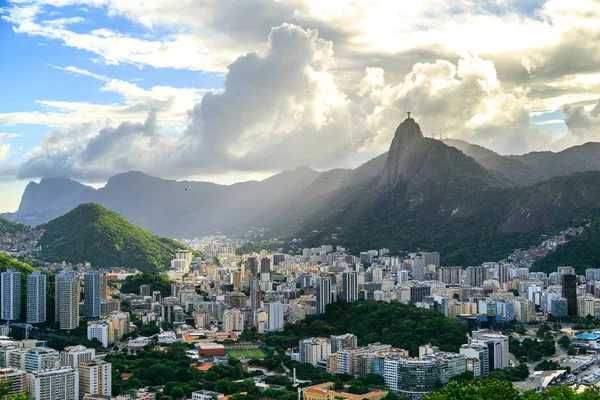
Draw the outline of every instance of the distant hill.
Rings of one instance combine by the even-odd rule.
[[[25,215],[50,211],[57,211],[74,208],[79,204],[79,199],[83,193],[89,191],[93,192],[95,189],[68,178],[58,177],[43,178],[39,183],[31,182],[28,184],[22,197],[17,213]]]
[[[508,181],[521,186],[528,186],[543,181],[551,176],[538,170],[536,166],[530,165],[517,159],[506,157],[480,146],[469,143],[465,141],[454,139],[445,139],[443,142],[460,150],[465,154],[474,159],[481,165],[487,169],[496,172]]]
[[[467,155],[471,157],[487,169],[496,172],[511,182],[518,185],[527,186],[555,177],[568,175],[573,173],[600,170],[600,143],[592,142],[569,148],[559,152],[533,152],[521,155],[502,156],[486,148],[456,139],[445,139],[444,143],[457,148]]]
[[[8,269],[12,269],[21,272],[23,275],[27,275],[35,271],[35,269],[29,265],[18,261],[15,259],[3,253],[0,253],[0,272],[4,272]],[[22,275],[22,279],[25,277]]]
[[[28,231],[31,228],[21,223],[16,223],[4,217],[0,216],[0,235],[5,234],[15,234],[15,233]]]
[[[46,224],[44,233],[38,244],[42,246],[40,258],[49,261],[66,261],[74,263],[89,261],[93,267],[133,267],[143,270],[152,270],[167,265],[173,257],[176,250],[185,247],[174,240],[158,237],[143,229],[133,225],[116,213],[96,204],[89,203],[81,205],[68,213]]]

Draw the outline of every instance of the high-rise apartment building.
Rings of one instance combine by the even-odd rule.
[[[34,272],[27,276],[27,309],[26,307],[27,323],[31,324],[42,323],[46,321],[46,275],[36,272]]]
[[[91,361],[86,361],[79,364],[78,374],[79,376],[79,399],[83,400],[84,394],[99,394],[108,396],[111,395],[112,390],[111,369],[111,364],[102,360],[93,360]]]
[[[244,331],[244,314],[238,309],[234,309],[232,310],[226,310],[223,314],[223,331]]]
[[[357,336],[353,334],[348,333],[343,335],[334,335],[330,336],[331,349],[331,353],[336,353],[339,351],[344,349],[355,348],[358,346],[358,341]]]
[[[258,266],[258,262],[256,258],[257,257],[250,257],[246,260],[245,265],[245,270],[250,272],[251,276],[256,277],[258,276],[259,269]]]
[[[577,276],[573,274],[562,274],[562,295],[567,301],[567,311],[569,316],[577,316]]]
[[[84,304],[83,308],[84,316],[90,318],[95,318],[100,317],[101,313],[102,289],[102,279],[103,277],[101,273],[94,271],[89,271],[84,274]]]
[[[89,324],[87,328],[87,340],[97,339],[101,343],[104,348],[107,348],[110,342],[110,338],[109,331],[110,329],[109,324],[102,322],[94,322],[96,323]]]
[[[424,260],[424,264],[425,266],[434,265],[436,270],[440,268],[440,256],[438,252],[424,252],[423,251],[422,256]]]
[[[331,277],[324,275],[317,277],[317,293],[316,297],[317,305],[317,313],[324,313],[326,309],[327,305],[331,304]]]
[[[55,302],[56,320],[59,324],[61,330],[71,330],[77,328],[79,323],[79,282],[74,272],[72,271],[57,273],[55,287]]]
[[[34,400],[79,400],[79,388],[78,375],[76,371],[70,367],[62,367],[54,369],[33,372],[28,375],[28,387],[29,399]]]
[[[12,368],[4,368],[0,370],[0,382],[10,382],[12,383],[9,390],[4,399],[9,399],[19,395],[23,395],[27,393],[27,380],[25,371]]]
[[[61,366],[69,366],[76,370],[77,370],[80,363],[85,362],[92,361],[95,357],[95,349],[91,348],[87,348],[81,345],[71,346],[67,347],[62,351],[60,353]]]
[[[273,332],[276,331],[283,331],[284,315],[284,305],[280,302],[273,302],[269,303],[268,314],[268,323],[269,331]]]
[[[310,338],[299,341],[299,361],[305,363],[309,363],[316,366],[319,361],[324,360],[331,354],[331,345],[329,339],[325,338]]]
[[[472,286],[482,286],[484,281],[489,278],[489,266],[471,266],[466,269],[465,283]]]
[[[358,300],[358,276],[356,271],[347,270],[343,272],[342,277],[342,297],[343,301],[348,302],[354,302]]]
[[[421,256],[416,256],[413,261],[412,270],[412,276],[413,280],[415,280],[419,281],[423,280],[425,271],[425,261],[423,257]]]
[[[20,318],[21,310],[21,273],[12,269],[7,269],[6,271],[1,273],[0,284],[1,296],[0,294],[1,302],[1,308],[0,319],[11,321],[12,320],[17,320]]]
[[[276,266],[277,266],[284,262],[285,258],[284,254],[278,253],[273,255],[273,265]]]
[[[439,281],[449,285],[458,285],[461,283],[462,275],[462,268],[457,266],[452,266],[450,267],[440,267],[438,270],[438,277]]]
[[[60,362],[59,352],[51,348],[43,347],[36,347],[28,350],[25,355],[25,371],[29,373],[37,371],[59,367],[61,363]]]

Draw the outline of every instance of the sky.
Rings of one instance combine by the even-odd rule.
[[[600,139],[600,0],[423,0],[417,1],[333,0],[0,0],[0,211],[16,211],[26,183],[48,176],[65,176],[99,187],[112,175],[134,170],[169,179],[208,180],[224,184],[261,178],[306,164],[318,170],[357,166],[387,150],[396,127],[410,110],[427,137],[441,135],[476,143],[505,155],[545,150],[554,151]]]

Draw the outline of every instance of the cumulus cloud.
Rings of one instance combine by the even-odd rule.
[[[563,109],[563,113],[565,116],[565,121],[570,133],[561,139],[561,145],[568,146],[593,141],[600,141],[600,99],[593,109],[588,114],[583,106],[576,106],[566,105]]]
[[[10,143],[8,143],[10,140],[19,136],[18,134],[4,133],[0,132],[0,162],[2,162],[6,160],[8,155],[8,153],[11,147]]]
[[[367,127],[375,133],[375,141],[384,146],[390,142],[394,126],[406,111],[412,111],[426,135],[437,137],[442,130],[451,137],[463,139],[486,146],[502,153],[524,152],[530,149],[543,133],[529,129],[529,116],[525,108],[526,102],[526,92],[518,88],[508,91],[503,87],[498,79],[494,63],[467,52],[454,64],[446,60],[439,60],[434,63],[417,63],[400,84],[394,85],[385,82],[383,69],[369,67],[360,85],[359,95],[366,99],[373,111],[367,118]]]
[[[164,176],[185,177],[191,174],[237,171],[277,171],[306,164],[319,168],[337,167],[356,155],[376,155],[388,149],[395,127],[411,110],[427,135],[437,135],[443,127],[451,137],[465,139],[503,153],[519,153],[593,140],[599,111],[595,105],[600,87],[600,6],[592,0],[549,0],[541,3],[518,1],[464,3],[430,0],[418,2],[275,0],[176,2],[168,0],[12,0],[2,16],[18,34],[37,36],[91,53],[102,64],[123,64],[225,73],[225,90],[207,93],[204,89],[157,86],[148,88],[72,66],[55,67],[70,73],[102,81],[101,90],[121,95],[123,104],[96,104],[81,102],[39,100],[45,111],[0,114],[0,122],[51,124],[56,126],[28,156],[20,171],[20,177],[35,177],[50,173],[101,180],[114,173],[133,168]],[[76,17],[47,19],[46,8],[68,6],[94,7],[112,17],[124,17],[148,30],[148,35],[134,35],[104,28],[88,31],[71,28],[82,21]],[[569,134],[553,144],[548,124],[532,130],[529,115],[553,112],[563,108]]]
[[[252,52],[239,58],[229,66],[223,92],[205,94],[189,113],[189,124],[181,135],[160,134],[156,124],[156,114],[152,112],[144,124],[121,123],[116,129],[105,128],[96,134],[87,126],[80,129],[57,129],[46,136],[39,147],[32,151],[21,171],[21,177],[31,177],[46,173],[97,178],[128,169],[139,169],[164,175],[195,171],[260,170],[276,170],[308,164],[318,167],[331,167],[343,160],[366,140],[367,134],[352,117],[352,107],[345,94],[338,90],[330,70],[334,64],[332,43],[319,38],[317,32],[289,24],[284,24],[271,30],[265,53]],[[137,92],[121,82],[116,82],[125,93]]]

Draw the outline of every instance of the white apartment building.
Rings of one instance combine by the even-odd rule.
[[[79,400],[79,388],[78,375],[75,370],[69,367],[60,367],[60,368],[31,372],[28,376],[28,400]]]

